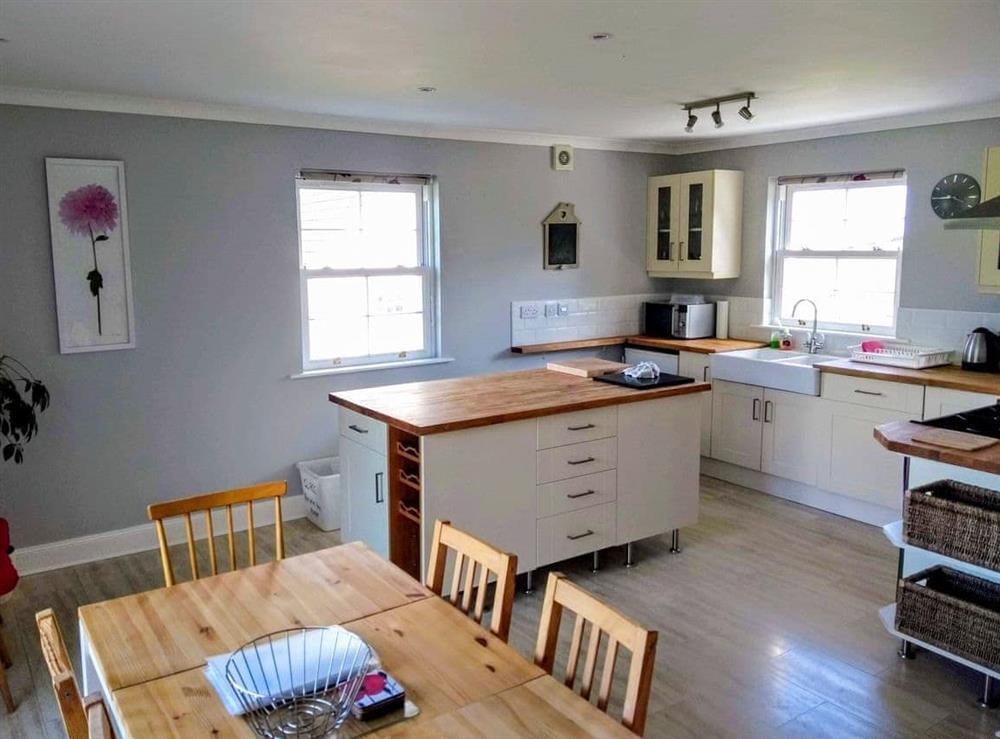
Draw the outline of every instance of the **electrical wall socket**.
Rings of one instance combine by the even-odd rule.
[[[553,302],[551,303],[545,303],[544,308],[544,315],[547,317],[553,317],[557,316],[559,311],[558,307],[558,303]]]
[[[530,305],[521,305],[519,311],[519,315],[521,319],[531,319],[538,318],[539,314],[539,307],[535,304]]]

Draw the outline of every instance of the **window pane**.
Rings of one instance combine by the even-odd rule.
[[[782,318],[790,318],[794,304],[800,299],[807,298],[815,302],[821,319],[825,321],[835,321],[833,316],[834,306],[834,287],[836,279],[837,259],[811,259],[788,257],[784,261],[784,267],[782,279],[781,312]],[[812,319],[810,306],[801,306],[797,317]]]
[[[368,352],[368,326],[367,319],[363,317],[344,317],[332,319],[310,319],[308,323],[309,335],[310,361],[365,356]]]
[[[903,184],[894,186],[855,188],[847,190],[847,227],[848,245],[844,248],[869,250],[875,248],[886,250],[899,250],[902,246],[906,199],[906,188]]]
[[[375,192],[363,191],[361,195],[362,232],[368,267],[391,267],[398,266],[413,267],[419,264],[417,207],[418,203],[417,194],[412,192]]]
[[[372,276],[368,280],[368,299],[371,315],[379,315],[409,313],[420,313],[423,309],[423,278],[419,275]]]
[[[381,354],[417,351],[422,350],[424,346],[423,313],[410,313],[393,315],[375,316],[370,317],[370,333],[369,350],[371,354]]]
[[[781,301],[781,318],[790,319],[794,303],[803,297],[813,300],[817,305],[820,322],[858,325],[865,324],[884,327],[894,325],[895,294],[897,261],[893,259],[851,258],[830,259],[800,258],[789,256],[784,259]],[[796,318],[812,322],[811,308],[803,305]]]
[[[794,189],[789,200],[790,216],[789,238],[786,248],[790,250],[899,250],[902,246],[906,193],[906,185],[860,186],[838,188]]]
[[[334,319],[344,317],[362,317],[368,315],[368,306],[366,277],[352,277],[336,278],[318,277],[307,280],[308,314],[310,319]]]
[[[303,187],[299,189],[300,221],[302,229],[324,229],[355,230],[359,229],[360,205],[360,193],[356,191],[327,189],[312,189]]]
[[[302,251],[303,267],[307,269],[359,269],[365,267],[365,254],[359,230],[302,230]]]
[[[819,190],[795,190],[790,200],[791,218],[790,238],[786,248],[792,250],[842,250],[845,239],[845,191],[841,189],[821,189]]]

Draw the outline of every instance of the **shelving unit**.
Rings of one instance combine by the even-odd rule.
[[[388,462],[389,496],[389,555],[391,561],[412,576],[419,580],[421,576],[421,525],[422,497],[420,437],[401,430],[389,425],[388,434],[389,458]]]
[[[941,647],[927,643],[898,631],[895,625],[896,603],[890,603],[879,610],[879,617],[884,627],[889,634],[901,640],[900,658],[913,659],[913,646],[919,647],[969,668],[984,676],[983,692],[978,702],[981,707],[990,708],[995,705],[994,686],[1000,683],[1000,672],[970,661]],[[898,550],[897,584],[907,573],[907,553],[920,557],[920,566],[912,568],[914,572],[935,565],[941,565],[985,579],[1000,582],[1000,573],[906,543],[903,537],[903,521],[899,520],[883,526],[883,534]],[[910,457],[904,457],[903,486],[904,493],[909,487]]]

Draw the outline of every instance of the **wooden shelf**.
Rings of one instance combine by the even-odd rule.
[[[399,469],[398,478],[400,482],[416,491],[421,491],[421,486],[419,477],[410,474],[401,469]]]
[[[399,501],[397,508],[399,515],[408,520],[419,525],[421,521],[420,509],[407,505],[404,501]]]
[[[937,646],[924,642],[911,636],[897,631],[895,627],[895,618],[896,604],[892,603],[879,609],[879,617],[886,631],[893,636],[953,661],[989,677],[1000,680],[1000,672],[995,671],[951,653]]]
[[[521,354],[533,354],[564,351],[579,349],[624,345],[628,337],[622,336],[609,337],[559,342],[554,342],[517,346],[511,346],[511,352]]]
[[[420,462],[419,447],[419,437],[391,425],[388,429],[389,505],[389,551],[391,561],[417,580],[421,579],[421,537],[420,508],[422,504],[420,489]]]
[[[906,543],[903,537],[903,523],[901,519],[882,526],[883,533],[890,542],[899,549],[905,549],[915,554],[919,553],[922,559],[930,560],[948,567],[991,581],[1000,582],[1000,572],[992,570],[927,549]],[[913,571],[925,569],[925,562],[921,562]]]
[[[396,445],[396,453],[405,459],[420,465],[421,460],[419,450],[419,448],[406,444],[402,441],[398,441]]]

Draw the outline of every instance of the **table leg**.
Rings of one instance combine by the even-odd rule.
[[[106,709],[114,730],[114,735],[119,739],[126,739],[129,735],[123,728],[110,692],[106,687],[94,662],[92,657],[87,633],[82,622],[79,623],[79,640],[81,660],[82,695],[85,697],[98,692],[102,697]]]

